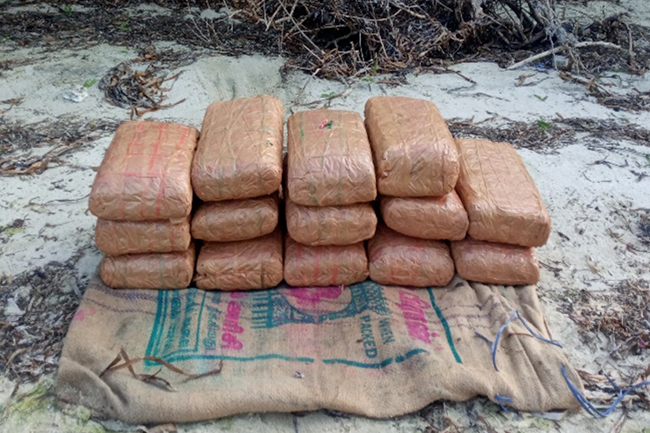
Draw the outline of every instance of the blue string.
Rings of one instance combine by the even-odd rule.
[[[482,339],[487,342],[491,347],[493,343],[493,342],[483,335],[478,332],[475,331],[475,336],[476,336]]]
[[[498,331],[494,342],[491,348],[491,354],[493,365],[496,371],[499,371],[496,362],[496,353],[498,345],[501,335],[504,330],[514,319],[518,310],[515,309],[508,320],[500,327]]]
[[[496,394],[495,393],[495,398],[502,409],[506,414],[510,413],[508,409],[504,404],[505,403],[512,403],[513,399],[510,397],[506,397]]]
[[[562,348],[562,345],[558,342],[554,340],[547,339],[543,337],[536,333],[524,319],[519,312],[518,309],[514,309],[511,315],[507,321],[500,327],[498,331],[494,342],[492,342],[484,336],[477,332],[474,334],[491,344],[491,352],[492,362],[494,367],[496,371],[499,371],[496,362],[496,353],[501,335],[505,329],[515,318],[515,317],[519,319],[527,330],[530,332],[533,337],[542,341]]]
[[[604,372],[604,375],[612,386],[613,386],[614,390],[620,392],[621,390],[619,386],[606,374]]]
[[[516,309],[514,310],[517,312],[517,316],[522,323],[526,328],[533,336],[534,337],[540,340],[545,342],[556,346],[562,348],[562,345],[558,342],[554,340],[550,340],[543,337],[535,333],[533,330],[527,323]]]
[[[618,396],[610,406],[605,410],[601,412],[587,400],[585,396],[572,384],[568,378],[565,365],[562,365],[562,374],[568,387],[576,399],[585,410],[591,415],[596,418],[604,418],[611,414],[624,398],[629,394],[641,387],[650,386],[650,381],[645,381],[631,387],[624,391],[613,382],[610,378],[606,376],[610,382],[618,392]]]

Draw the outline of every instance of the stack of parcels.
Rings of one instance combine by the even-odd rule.
[[[287,231],[285,250],[284,279],[290,286],[329,286],[348,285],[365,280],[368,276],[368,264],[364,241],[371,238],[375,233],[377,218],[371,203],[376,197],[376,181],[370,146],[361,116],[356,112],[331,110],[317,110],[296,113],[288,119],[286,219]]]
[[[195,128],[179,124],[144,121],[130,121],[122,124],[116,132],[95,178],[89,199],[89,209],[98,219],[95,234],[97,247],[106,255],[100,267],[101,276],[106,285],[116,288],[149,289],[176,289],[185,288],[190,284],[194,272],[195,250],[190,234],[190,218],[193,196],[190,178],[190,169],[199,134]]]
[[[465,238],[469,222],[463,205],[454,189],[459,176],[459,161],[454,139],[437,107],[428,101],[402,97],[375,97],[368,100],[365,107],[366,126],[374,154],[381,213],[384,223],[368,246],[370,278],[381,284],[425,287],[447,285],[454,276],[454,265],[447,240],[456,241]]]
[[[239,290],[271,288],[279,284],[283,278],[283,251],[282,236],[278,226],[279,207],[278,194],[282,180],[282,158],[284,113],[282,103],[272,96],[261,96],[214,103],[208,107],[204,118],[201,135],[191,169],[191,178],[195,193],[203,202],[196,211],[191,222],[192,237],[204,241],[198,257],[195,280],[199,289]]]
[[[460,158],[460,176],[456,189],[466,208],[469,218],[468,238],[451,244],[452,253],[459,276],[464,279],[490,284],[518,285],[538,283],[539,278],[539,267],[532,248],[542,246],[546,243],[551,229],[550,218],[536,186],[516,151],[510,144],[463,138],[458,138],[456,142]]]

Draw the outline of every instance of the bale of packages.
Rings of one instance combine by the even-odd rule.
[[[550,218],[539,192],[516,150],[510,144],[458,137],[457,142],[460,155],[461,172],[456,189],[467,210],[470,222],[468,235],[476,240],[512,244],[529,247],[542,246],[547,241],[551,228]]]
[[[327,206],[323,207],[309,206],[303,206],[296,204],[290,200],[286,200],[286,214],[287,233],[296,241],[302,244],[310,246],[329,245],[348,245],[369,239],[374,235],[377,222],[377,217],[371,203],[362,203],[344,206]]]
[[[114,256],[128,254],[157,253],[180,252],[188,249],[191,241],[190,226],[190,220],[189,216],[181,220],[177,221],[164,220],[160,221],[114,221],[98,218],[95,230],[95,241],[99,250],[105,254]]]
[[[190,244],[189,248],[182,252],[143,254],[132,254],[116,256],[105,256],[100,267],[101,278],[107,286],[118,289],[183,289],[188,287],[193,277],[195,261],[195,249],[194,244]]]
[[[92,186],[89,202],[89,209],[92,214],[100,218],[111,220],[144,221],[186,218],[190,214],[193,197],[192,187],[190,179],[190,169],[199,133],[195,128],[180,124],[145,121],[129,121],[123,123],[117,130],[100,166]]]
[[[284,278],[287,284],[296,287],[322,287],[347,285],[363,281],[368,277],[368,263],[363,241],[351,245],[329,246],[307,246],[299,243],[287,236],[285,246]]]
[[[325,110],[316,110],[296,113],[289,118],[288,125],[287,164],[288,168],[287,183],[289,197],[297,204],[305,206],[338,206],[373,201],[376,196],[376,181],[371,151],[364,125],[359,114],[351,111]]]
[[[192,181],[196,195],[204,201],[216,201],[251,198],[271,194],[279,189],[282,178],[282,156],[284,111],[281,101],[271,96],[263,95],[255,97],[214,103],[209,106],[204,117],[200,138],[191,171]]]
[[[453,137],[438,109],[432,102],[404,97],[373,97],[368,100],[365,106],[366,125],[374,155],[379,194],[391,196],[408,197],[442,196],[452,191],[457,181],[459,173],[458,155]]]
[[[380,200],[380,208],[383,219],[388,227],[398,232],[409,236],[437,240],[460,240],[465,238],[469,223],[468,217],[463,205],[457,193],[453,191],[441,197],[404,198],[383,196]]]
[[[272,233],[256,239],[234,242],[223,242],[207,243],[201,248],[197,262],[195,282],[198,288],[205,290],[217,289],[230,291],[271,288],[279,284],[283,278],[283,247],[281,230],[277,229]]]
[[[539,281],[540,273],[539,266],[533,248],[497,243],[483,242],[468,238],[461,241],[451,243],[451,249],[456,268],[459,276],[466,280],[490,284],[515,285],[526,285],[535,284]]]
[[[380,284],[389,285],[398,285],[419,287],[444,286],[450,282],[454,275],[454,264],[447,244],[441,241],[416,238],[403,235],[392,230],[380,224],[374,237],[369,241],[368,248],[369,273],[372,280]]]
[[[195,213],[192,219],[191,230],[193,238],[206,241],[219,242],[242,241],[266,235],[274,231],[277,226],[279,213],[277,194],[253,199],[232,200],[202,204]]]

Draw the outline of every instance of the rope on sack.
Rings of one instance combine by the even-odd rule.
[[[562,346],[559,342],[545,338],[536,333],[524,319],[519,312],[518,309],[514,309],[509,318],[499,329],[493,342],[483,335],[475,331],[475,335],[487,342],[491,345],[491,356],[493,365],[496,371],[499,371],[496,362],[496,353],[501,336],[506,327],[517,318],[530,333],[532,337],[549,344],[562,348]]]
[[[507,397],[499,395],[500,394],[495,394],[495,398],[502,409],[506,414],[510,413],[508,409],[505,405],[504,403],[512,403],[513,401],[512,397]]]
[[[619,386],[615,384],[613,380],[606,375],[605,376],[618,393],[617,397],[612,404],[603,411],[600,411],[591,403],[587,399],[568,378],[566,371],[566,366],[562,365],[561,371],[567,385],[576,399],[585,410],[589,414],[596,418],[604,418],[611,414],[625,397],[640,387],[650,386],[650,381],[645,381],[632,386],[624,391]]]

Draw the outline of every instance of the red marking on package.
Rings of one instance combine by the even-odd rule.
[[[228,304],[226,313],[223,325],[222,344],[221,348],[224,349],[241,350],[243,347],[243,343],[239,341],[237,335],[243,333],[244,328],[239,325],[239,321],[241,309],[241,306],[234,301],[230,301]]]
[[[400,293],[400,301],[397,305],[402,311],[409,335],[413,338],[424,342],[431,345],[431,339],[424,310],[431,308],[431,306],[419,297],[407,291],[401,290]]]

